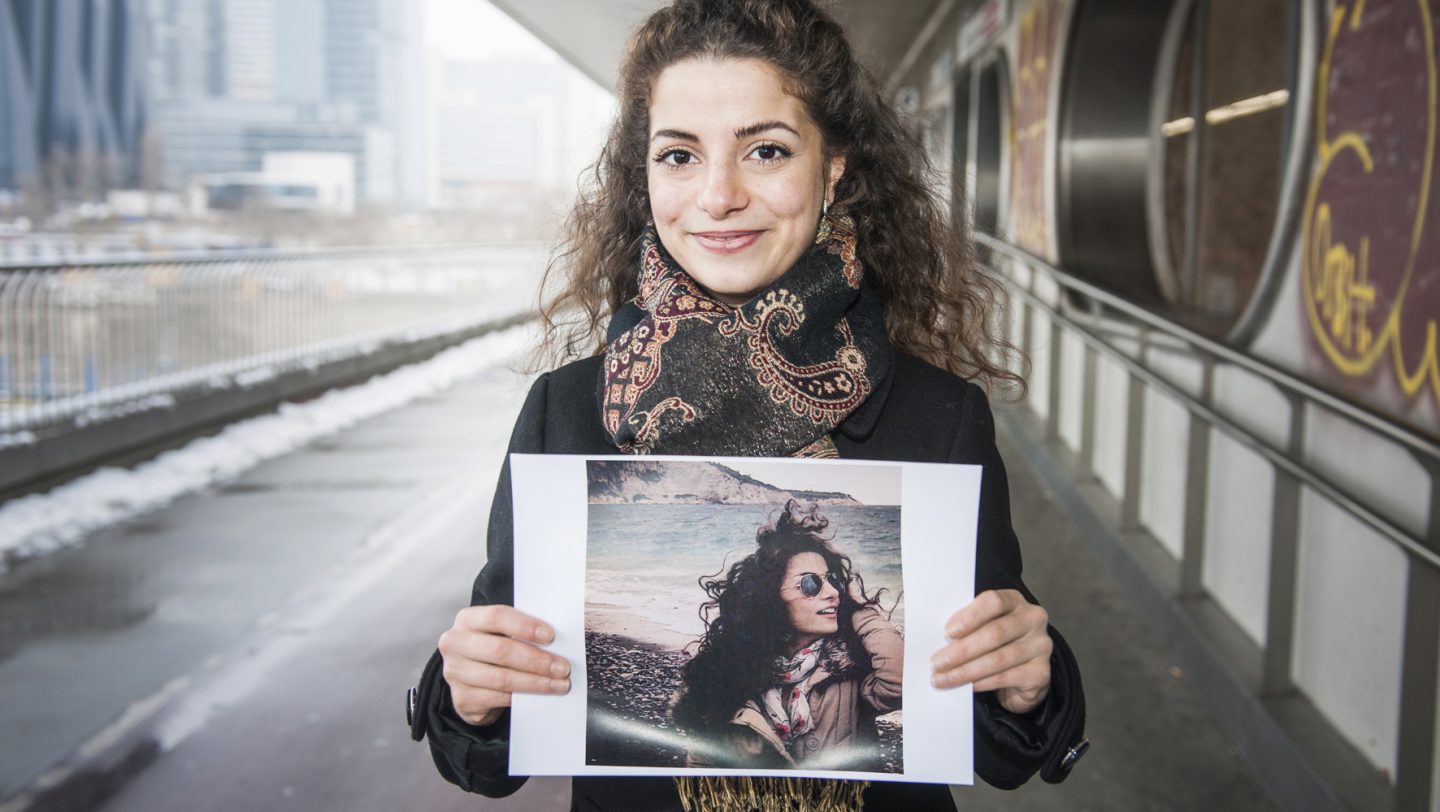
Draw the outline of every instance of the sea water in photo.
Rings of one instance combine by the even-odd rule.
[[[731,565],[757,550],[756,531],[782,509],[781,505],[590,504],[588,510],[586,630],[624,636],[666,648],[679,648],[696,639],[705,631],[698,611],[706,598],[698,580],[726,573]],[[820,510],[831,522],[824,534],[832,536],[831,547],[851,558],[853,571],[861,575],[868,595],[880,594],[883,609],[895,609],[891,622],[904,628],[900,545],[901,507],[822,505]]]

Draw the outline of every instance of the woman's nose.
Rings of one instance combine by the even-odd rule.
[[[836,587],[831,583],[829,579],[824,579],[821,592],[819,593],[819,597],[825,600],[829,600],[833,598],[838,598],[840,593]]]
[[[721,219],[733,211],[744,208],[747,201],[747,193],[735,167],[728,165],[723,162],[716,162],[709,166],[704,182],[704,186],[697,202],[700,208],[715,219]]]

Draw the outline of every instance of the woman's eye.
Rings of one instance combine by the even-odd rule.
[[[693,154],[684,149],[672,149],[661,153],[655,158],[656,162],[674,167],[684,166],[693,162],[694,158]]]
[[[763,163],[769,163],[790,157],[792,155],[791,151],[777,144],[765,144],[755,148],[752,153],[755,157]]]

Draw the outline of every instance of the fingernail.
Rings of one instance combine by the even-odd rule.
[[[569,679],[560,679],[558,680],[551,680],[551,686],[553,691],[562,694],[568,692],[570,685]]]
[[[554,636],[554,632],[547,626],[541,625],[536,627],[535,632],[535,638],[538,642],[545,643],[550,642]]]
[[[566,677],[569,672],[569,667],[567,662],[557,660],[551,663],[550,670],[553,677],[560,678]]]

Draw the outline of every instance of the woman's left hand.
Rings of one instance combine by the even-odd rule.
[[[945,626],[945,633],[950,642],[932,656],[932,684],[940,688],[950,688],[972,683],[976,692],[996,691],[998,701],[1008,711],[1022,715],[1036,708],[1047,696],[1050,685],[1050,657],[1053,644],[1047,630],[1048,615],[1042,607],[1029,603],[1018,590],[987,590],[950,617]]]

